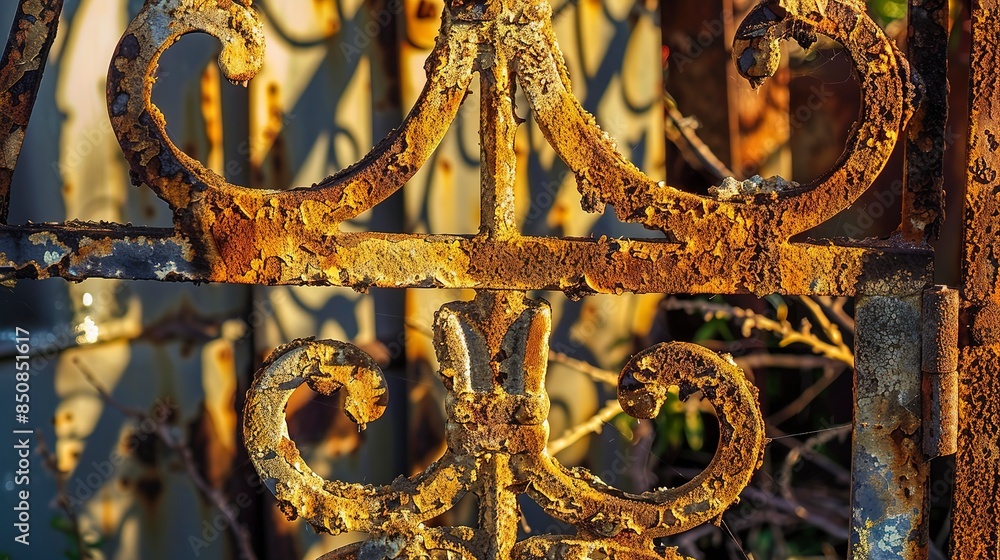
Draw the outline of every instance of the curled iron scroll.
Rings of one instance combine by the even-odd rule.
[[[518,414],[527,400],[540,399],[538,410],[548,410],[548,398],[541,382],[545,369],[546,343],[550,330],[548,305],[513,294],[481,294],[473,301],[446,305],[436,321],[437,343],[444,381],[456,401],[480,405],[484,413],[464,422],[454,406],[450,406],[448,449],[440,460],[415,478],[398,477],[391,485],[377,487],[322,479],[309,468],[289,437],[283,413],[290,394],[304,382],[318,392],[347,391],[345,409],[360,425],[375,419],[384,412],[386,392],[383,376],[369,356],[351,345],[338,342],[301,340],[277,349],[260,371],[247,396],[244,433],[251,460],[288,517],[302,517],[317,529],[335,534],[352,530],[370,533],[370,539],[323,556],[324,560],[391,557],[424,559],[430,550],[446,551],[466,560],[482,558],[482,550],[495,546],[507,551],[499,557],[524,559],[549,558],[585,559],[598,550],[610,558],[655,559],[653,539],[685,531],[718,518],[736,499],[760,464],[766,439],[755,388],[731,360],[692,343],[659,344],[635,355],[619,377],[619,399],[625,412],[644,419],[656,416],[671,386],[679,386],[682,398],[698,390],[716,409],[721,434],[715,456],[703,472],[679,487],[632,495],[615,488],[582,468],[565,468],[530,437],[547,435],[545,416]],[[575,536],[541,535],[516,542],[516,494],[525,493],[552,516],[578,528]],[[451,508],[470,490],[480,496],[480,527],[426,528],[424,522]],[[524,368],[511,384],[492,375],[496,357],[508,367]],[[491,342],[480,337],[486,324],[505,332]],[[535,350],[522,356],[495,351],[504,346]],[[497,535],[489,527],[506,527]]]
[[[233,185],[179,150],[167,136],[165,120],[151,99],[155,70],[163,52],[187,33],[205,32],[219,39],[223,46],[219,61],[223,76],[231,81],[245,83],[258,73],[264,57],[264,35],[261,21],[250,6],[252,0],[179,0],[172,2],[148,0],[127,28],[114,54],[108,76],[107,99],[113,127],[136,180],[147,184],[174,209],[178,225],[195,235],[211,229],[217,213],[233,207],[250,220],[270,206],[286,217],[298,217],[303,203],[310,201],[323,207],[312,212],[333,224],[347,220],[376,205],[402,186],[423,164],[440,141],[457,112],[473,75],[474,52],[471,39],[448,45],[443,38],[451,35],[446,21],[436,49],[426,62],[428,81],[405,121],[359,162],[310,187],[281,191],[257,190]],[[453,34],[464,39],[469,30],[456,29]],[[194,230],[185,223],[187,214],[195,222]]]
[[[335,534],[351,531],[400,535],[403,540],[419,531],[416,525],[453,507],[469,488],[469,463],[448,454],[413,479],[400,477],[388,486],[376,487],[353,483],[326,481],[311,470],[290,438],[285,419],[285,408],[292,393],[304,382],[315,391],[326,394],[342,389],[346,391],[345,412],[360,426],[381,417],[387,404],[387,388],[383,374],[371,357],[353,345],[339,342],[302,339],[278,348],[263,366],[248,394],[245,412],[244,435],[249,455],[264,483],[278,499],[282,510],[290,518],[301,517],[319,530]],[[390,542],[375,542],[368,546],[395,546]],[[441,537],[445,543],[452,539]]]
[[[907,63],[896,46],[868,16],[863,4],[849,0],[764,0],[738,30],[734,55],[755,85],[767,77],[780,53],[779,40],[794,37],[805,42],[812,33],[825,34],[845,46],[862,85],[862,107],[858,122],[852,130],[844,153],[831,170],[806,186],[776,182],[758,191],[711,198],[694,195],[653,181],[618,153],[610,137],[602,132],[572,93],[569,77],[550,23],[546,20],[536,40],[521,52],[520,81],[545,137],[574,173],[586,207],[600,211],[604,203],[614,205],[619,218],[673,233],[681,241],[699,238],[731,238],[732,227],[758,228],[757,236],[781,241],[827,220],[854,202],[871,184],[885,164],[909,115],[913,91]],[[771,17],[760,18],[765,9]]]
[[[565,468],[547,454],[523,457],[519,465],[530,479],[527,492],[547,513],[577,527],[586,535],[607,540],[609,549],[633,543],[641,550],[651,550],[652,539],[682,532],[718,518],[735,501],[761,463],[766,442],[763,422],[757,402],[757,391],[731,359],[694,344],[674,342],[660,344],[637,354],[624,368],[619,378],[618,397],[626,413],[639,418],[654,418],[665,400],[670,385],[679,386],[682,398],[698,390],[715,408],[719,421],[720,434],[716,454],[704,471],[678,488],[656,490],[636,495],[616,489],[585,470]],[[556,544],[558,539],[526,540],[524,547],[541,547],[545,543]]]

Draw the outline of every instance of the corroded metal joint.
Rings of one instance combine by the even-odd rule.
[[[954,454],[958,446],[959,384],[958,363],[959,359],[958,340],[960,299],[958,290],[943,286],[934,286],[924,291],[922,305],[922,346],[921,353],[923,377],[923,419],[924,433],[923,442],[925,455],[929,458]]]

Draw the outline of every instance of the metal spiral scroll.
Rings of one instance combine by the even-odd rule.
[[[448,452],[427,471],[411,479],[402,477],[382,488],[322,480],[310,470],[289,437],[283,411],[291,392],[304,382],[324,394],[341,386],[346,392],[346,411],[361,425],[380,416],[386,404],[385,382],[371,358],[350,344],[302,340],[276,350],[250,389],[245,415],[245,437],[252,461],[290,519],[301,517],[320,530],[336,534],[354,530],[370,533],[371,539],[327,554],[324,559],[424,558],[434,551],[451,553],[463,559],[586,559],[599,552],[611,558],[663,558],[655,553],[653,539],[684,531],[718,518],[734,502],[760,464],[766,440],[755,389],[732,361],[694,344],[664,343],[637,354],[621,372],[618,397],[627,413],[644,419],[656,416],[671,384],[680,386],[683,398],[698,390],[716,409],[721,429],[717,453],[704,472],[680,487],[631,495],[606,484],[583,468],[567,469],[546,452],[548,400],[544,385],[551,317],[548,304],[526,299],[522,293],[480,292],[474,301],[446,304],[436,315],[435,338],[442,380],[448,389]],[[575,537],[544,535],[517,542],[519,511],[515,497],[523,491],[549,514],[578,528]],[[426,528],[422,523],[451,508],[470,490],[479,496],[481,518],[477,527]],[[670,548],[667,558],[680,557]]]

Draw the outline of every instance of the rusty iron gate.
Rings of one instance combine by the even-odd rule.
[[[756,87],[776,71],[784,39],[807,46],[824,34],[846,47],[862,88],[862,110],[841,159],[819,179],[803,185],[782,179],[726,181],[703,197],[651,180],[617,152],[614,142],[576,100],[554,33],[548,0],[449,0],[438,38],[425,66],[428,82],[403,123],[356,164],[309,187],[276,192],[234,186],[174,146],[151,95],[158,59],[182,34],[210,33],[223,44],[219,64],[226,79],[244,84],[260,70],[265,54],[262,25],[249,0],[148,0],[119,41],[108,75],[106,105],[135,183],[152,189],[174,211],[173,229],[82,222],[6,225],[11,181],[62,5],[61,0],[22,0],[0,68],[0,272],[6,281],[59,277],[74,281],[92,278],[282,285],[474,289],[474,300],[445,304],[434,317],[434,342],[447,395],[447,453],[423,473],[380,487],[324,480],[310,469],[289,437],[283,410],[292,390],[304,383],[316,392],[346,391],[346,412],[361,427],[380,418],[389,399],[386,380],[371,356],[349,343],[304,339],[277,349],[265,363],[247,397],[244,431],[250,458],[287,516],[303,518],[322,532],[369,532],[370,539],[330,553],[323,558],[660,558],[653,541],[717,519],[736,500],[760,463],[766,440],[755,389],[730,358],[684,342],[659,344],[635,355],[618,376],[618,398],[624,411],[641,419],[655,416],[673,384],[685,395],[700,390],[716,409],[720,425],[720,445],[709,467],[683,486],[636,495],[617,490],[584,469],[564,467],[546,451],[549,400],[544,386],[551,321],[548,303],[526,297],[529,290],[556,290],[572,295],[639,293],[787,294],[855,296],[857,324],[850,549],[853,558],[927,558],[928,459],[957,452],[953,558],[995,558],[1000,547],[1000,478],[997,434],[1000,415],[1000,296],[997,236],[1000,98],[996,69],[1000,3],[974,2],[971,98],[962,290],[933,285],[934,254],[927,243],[942,223],[947,2],[909,0],[909,56],[905,58],[856,0],[763,0],[737,29],[733,53],[738,71]],[[475,235],[426,235],[347,231],[339,225],[386,200],[424,165],[451,124],[477,75],[480,89],[481,225]],[[515,215],[515,89],[521,89],[545,138],[575,176],[582,207],[593,212],[612,204],[619,219],[664,233],[662,239],[540,238],[521,234]],[[805,239],[800,235],[850,206],[878,177],[900,135],[905,135],[906,161],[902,224],[889,239]],[[517,542],[520,493],[579,531],[573,536],[536,536]],[[451,508],[469,491],[480,498],[477,527],[426,527],[424,522]]]

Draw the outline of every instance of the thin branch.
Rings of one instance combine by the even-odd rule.
[[[720,531],[720,528],[710,523],[707,523],[680,534],[676,538],[670,545],[676,546],[679,552],[685,555],[695,558],[704,558],[703,553],[696,543],[701,538]]]
[[[617,400],[611,400],[606,403],[605,407],[600,410],[591,418],[573,427],[566,430],[558,439],[550,441],[547,447],[547,451],[550,455],[554,455],[566,448],[572,445],[584,437],[592,433],[600,433],[604,425],[616,416],[623,412],[621,405]]]
[[[205,498],[217,508],[226,518],[231,529],[243,560],[256,560],[249,533],[236,517],[233,509],[229,507],[223,494],[211,486],[199,472],[192,453],[189,447],[174,437],[168,424],[157,422],[155,432],[162,442],[179,456],[187,474]],[[73,360],[88,382],[92,385],[106,403],[129,417],[142,421],[149,417],[142,411],[125,405],[111,396],[107,390],[103,388],[90,371],[78,358]]]
[[[845,331],[854,337],[855,331],[855,319],[844,310],[845,305],[851,298],[844,297],[818,296],[814,299],[823,309],[825,313]]]
[[[790,451],[785,458],[777,479],[780,493],[789,502],[796,505],[796,514],[802,517],[804,508],[799,503],[791,489],[792,479],[792,470],[795,465],[802,460],[805,454],[814,454],[813,449],[836,438],[841,438],[851,432],[852,426],[849,424],[835,429],[818,433]]]
[[[845,541],[849,538],[847,529],[835,521],[803,508],[798,504],[794,504],[780,496],[766,493],[752,486],[748,486],[743,491],[742,495],[752,501],[766,501],[768,505],[782,512],[790,514],[821,530],[839,541]]]
[[[813,333],[809,321],[804,319],[800,328],[796,330],[786,318],[778,320],[758,314],[751,310],[725,304],[712,303],[698,300],[680,300],[672,297],[664,300],[664,307],[669,310],[682,310],[692,313],[703,313],[706,320],[720,318],[732,320],[741,326],[743,337],[749,337],[752,330],[760,330],[773,333],[780,337],[779,347],[800,343],[809,346],[813,352],[854,367],[854,355],[850,348],[835,334],[828,343]],[[826,334],[837,332],[835,326],[830,325],[830,330]]]
[[[665,135],[678,149],[683,159],[693,168],[701,172],[709,179],[716,182],[721,181],[727,177],[736,177],[733,171],[726,166],[697,135],[698,122],[690,117],[685,117],[678,108],[675,101],[669,93],[664,92],[663,99],[663,104],[665,116]]]
[[[849,484],[851,479],[851,473],[842,466],[824,455],[812,451],[801,441],[768,423],[766,431],[772,442],[777,442],[800,454],[803,459],[807,460],[831,474],[839,484]],[[829,431],[838,431],[852,426],[848,424],[829,429]]]
[[[37,451],[42,458],[44,467],[53,473],[56,483],[56,501],[65,514],[70,525],[70,529],[73,533],[81,560],[87,560],[91,559],[91,553],[80,528],[79,520],[70,502],[66,489],[66,472],[59,469],[57,457],[54,452],[49,451],[42,431],[36,431],[35,435],[37,442]]]
[[[594,366],[585,361],[579,360],[568,356],[562,353],[549,350],[549,361],[559,363],[567,366],[590,377],[596,381],[605,383],[613,386],[617,386],[619,375],[620,374]]]
[[[820,304],[807,296],[799,296],[799,301],[803,303],[810,311],[828,339],[835,344],[843,345],[843,338],[838,326],[831,321]]]
[[[841,368],[824,367],[824,373],[822,377],[800,393],[798,397],[779,411],[771,415],[768,419],[768,423],[778,425],[797,415],[803,410],[816,398],[837,379],[844,370],[843,364],[838,364]]]
[[[433,331],[429,328],[412,321],[408,319],[404,320],[405,327],[413,330],[419,334],[423,335],[433,340],[434,336]]]
[[[829,368],[833,365],[842,366],[842,363],[823,356],[818,356],[791,354],[775,354],[762,352],[737,357],[733,360],[743,369],[747,371],[755,369],[772,368],[794,370],[808,370]]]

